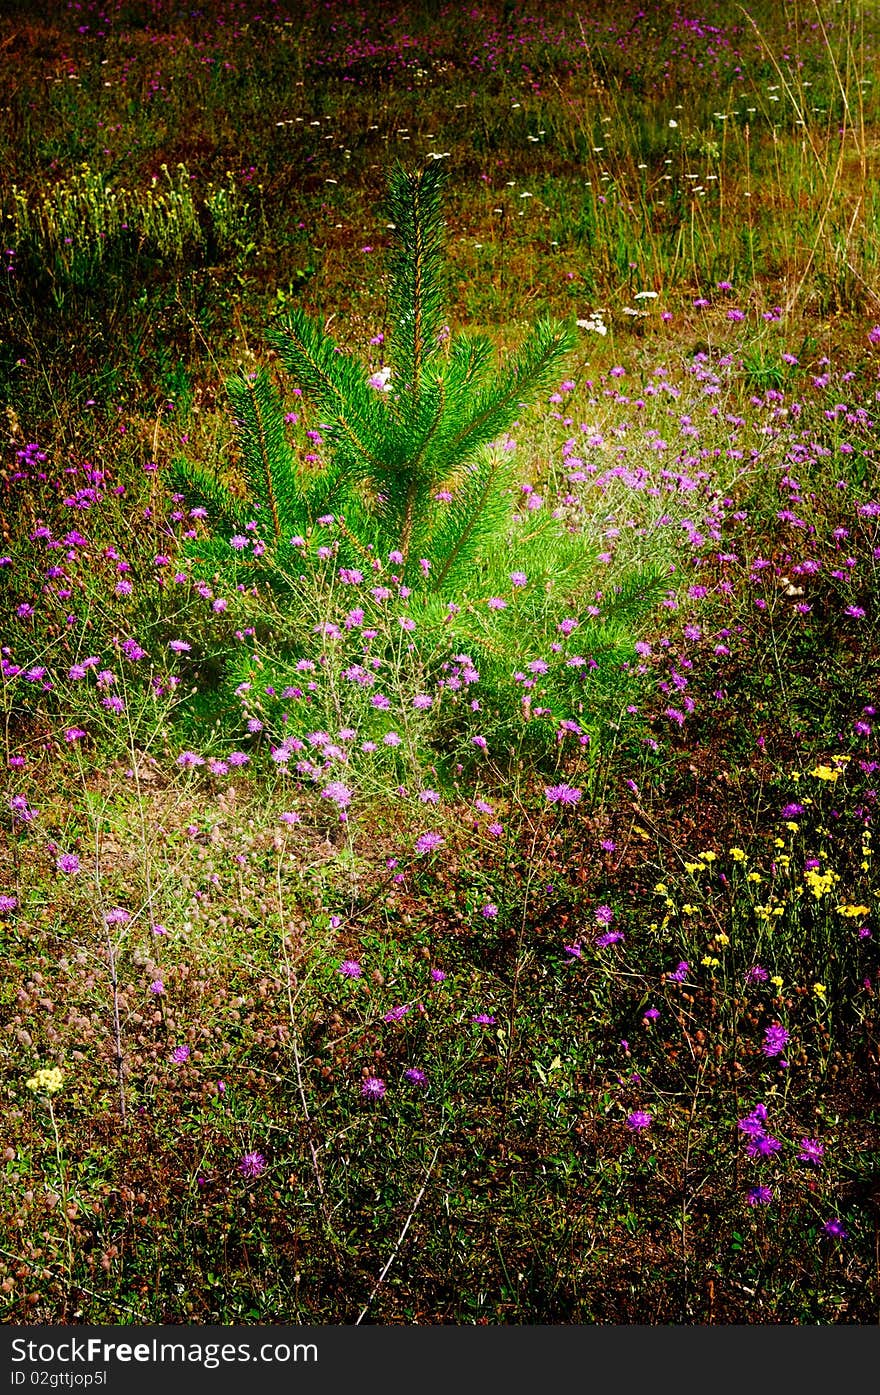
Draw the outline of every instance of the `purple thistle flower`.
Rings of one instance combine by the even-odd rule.
[[[598,948],[604,948],[623,941],[624,937],[623,933],[619,931],[608,931],[596,937],[594,942]]]
[[[626,1124],[629,1129],[634,1132],[642,1132],[648,1129],[652,1122],[652,1114],[642,1111],[633,1111],[628,1116],[626,1120]]]
[[[753,984],[766,982],[769,976],[767,970],[759,965],[754,965],[748,971],[746,975],[746,982]]]
[[[171,1054],[171,1059],[174,1063],[179,1064],[186,1062],[190,1054],[190,1049],[188,1045],[183,1044],[176,1047]]]
[[[443,844],[444,840],[440,834],[429,831],[420,835],[415,844],[415,851],[419,854],[426,854],[434,851]]]
[[[17,897],[13,895],[0,895],[0,913],[14,911],[17,905]]]
[[[797,1156],[799,1161],[817,1166],[821,1166],[825,1151],[824,1145],[816,1139],[808,1138],[803,1138],[800,1143],[800,1151]]]
[[[341,782],[337,781],[332,781],[321,792],[322,798],[331,799],[341,809],[346,809],[351,802],[352,794],[351,790]]]
[[[571,806],[577,804],[582,796],[582,791],[565,783],[561,783],[555,786],[545,788],[545,797],[549,803],[558,803]]]
[[[350,978],[359,978],[363,972],[359,962],[352,960],[344,960],[339,967],[339,971],[342,976]]]
[[[80,862],[78,856],[72,853],[66,853],[59,856],[56,861],[56,866],[59,871],[66,874],[76,874],[80,869]]]
[[[614,914],[611,908],[606,905],[601,905],[594,911],[595,918],[600,924],[609,925],[614,918]]]
[[[756,1159],[770,1157],[779,1152],[782,1146],[781,1141],[762,1133],[754,1136],[749,1142],[746,1150],[749,1157]]]
[[[418,1068],[409,1068],[404,1073],[406,1080],[415,1085],[425,1085],[427,1082],[427,1076],[423,1071]]]
[[[766,1028],[764,1045],[762,1049],[765,1055],[770,1058],[780,1055],[790,1039],[790,1033],[779,1024],[774,1024]]]
[[[562,950],[573,960],[582,958],[582,948],[580,943],[569,945],[564,945]]]
[[[361,1085],[361,1093],[364,1098],[372,1100],[379,1100],[383,1098],[386,1092],[387,1088],[385,1081],[378,1077],[368,1076],[363,1081]]]
[[[487,1014],[479,1014],[471,1016],[471,1022],[475,1024],[488,1026],[495,1025],[496,1020],[495,1017]]]
[[[752,1137],[761,1137],[766,1133],[767,1113],[766,1106],[758,1104],[752,1113],[738,1120],[738,1128],[743,1132]]]
[[[675,982],[680,984],[686,981],[689,970],[689,965],[687,961],[680,961],[675,970],[668,972],[666,976],[668,981]]]
[[[256,1151],[245,1153],[238,1165],[239,1172],[246,1178],[255,1179],[262,1175],[266,1167],[266,1159],[262,1154]]]
[[[766,1186],[758,1186],[749,1187],[746,1197],[747,1204],[753,1207],[769,1204],[773,1198],[772,1189]]]
[[[437,967],[430,970],[430,976],[433,982],[438,983],[444,982],[447,976],[445,972]]]
[[[411,1009],[411,1004],[407,1004],[398,1006],[389,1010],[383,1017],[383,1021],[388,1022],[395,1022],[399,1021],[408,1014]]]
[[[842,1239],[848,1238],[848,1232],[841,1221],[836,1217],[825,1222],[822,1228],[824,1233],[831,1238]]]

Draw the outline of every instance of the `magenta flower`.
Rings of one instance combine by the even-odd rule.
[[[406,1080],[415,1085],[425,1085],[427,1082],[427,1076],[423,1071],[418,1068],[409,1068],[404,1073]]]
[[[800,1151],[797,1156],[799,1161],[817,1166],[821,1166],[825,1150],[824,1145],[816,1139],[808,1138],[803,1138],[800,1143]]]
[[[652,1122],[652,1114],[642,1111],[634,1111],[627,1116],[626,1124],[629,1129],[634,1132],[642,1132],[648,1129]]]
[[[433,982],[438,983],[444,982],[447,976],[445,972],[437,967],[430,970],[430,976]]]
[[[183,1044],[176,1047],[171,1054],[171,1059],[174,1063],[179,1064],[186,1062],[190,1054],[190,1049],[188,1045]]]
[[[747,1193],[746,1198],[747,1204],[753,1207],[769,1204],[773,1198],[772,1189],[766,1186],[759,1186],[750,1187]]]
[[[78,856],[72,853],[66,853],[59,856],[56,860],[56,866],[59,871],[66,874],[76,874],[80,869],[80,862]]]
[[[388,1022],[395,1022],[399,1021],[408,1014],[411,1009],[411,1004],[404,1004],[391,1009],[383,1016],[383,1021]]]
[[[834,1218],[825,1222],[822,1228],[824,1233],[831,1238],[842,1239],[848,1238],[848,1233],[840,1219]]]
[[[767,1027],[764,1034],[765,1038],[763,1049],[764,1054],[771,1058],[781,1054],[790,1039],[790,1033],[778,1023]]]
[[[262,1175],[267,1165],[265,1157],[256,1150],[245,1154],[239,1163],[238,1170],[245,1178],[255,1179]]]
[[[565,783],[561,783],[555,786],[545,788],[545,797],[549,803],[558,803],[571,806],[577,804],[582,796],[582,791]]]
[[[609,925],[614,918],[614,914],[611,908],[606,905],[600,905],[594,912],[596,920],[601,924]]]
[[[322,797],[333,801],[342,810],[346,809],[351,802],[352,794],[351,790],[341,782],[337,781],[331,781],[321,792]]]
[[[372,1076],[368,1076],[363,1081],[361,1087],[361,1093],[364,1098],[372,1100],[379,1100],[383,1098],[386,1092],[387,1088],[385,1081],[380,1078]]]
[[[415,844],[415,851],[419,854],[426,854],[434,851],[443,844],[444,840],[438,833],[429,831],[420,835]]]
[[[342,976],[350,978],[359,978],[362,973],[362,968],[359,962],[352,960],[344,960],[339,967],[339,971]]]

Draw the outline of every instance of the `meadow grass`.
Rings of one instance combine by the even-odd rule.
[[[6,419],[0,504],[4,785],[0,896],[3,1112],[0,1288],[7,1323],[869,1323],[878,1320],[876,749],[880,527],[876,434],[880,305],[876,229],[878,19],[869,4],[561,6],[208,3],[189,14],[161,0],[40,8],[12,0],[0,21],[5,110],[0,125],[0,396]],[[272,349],[272,322],[302,309],[385,387],[389,168],[444,161],[447,328],[488,334],[504,365],[542,315],[577,323],[566,367],[495,443],[512,472],[497,535],[444,615],[424,604],[393,547],[353,566],[339,518],[313,526],[278,573],[270,573],[259,498],[233,548],[191,486],[193,466],[244,501],[250,478],[224,383],[262,371],[284,396],[286,447],[308,477],[331,458],[328,423]],[[552,531],[578,558],[577,584],[554,574],[540,548]]]

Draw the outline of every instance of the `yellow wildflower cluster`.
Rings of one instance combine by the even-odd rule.
[[[841,904],[836,908],[839,913],[849,918],[861,918],[868,915],[870,911],[869,907],[862,905]]]
[[[26,1087],[34,1092],[38,1091],[50,1095],[60,1091],[63,1086],[63,1074],[59,1067],[43,1068],[36,1071],[35,1075],[26,1081]]]
[[[814,896],[818,900],[831,889],[835,882],[839,881],[839,876],[832,870],[821,872],[816,869],[809,869],[804,874],[804,881]]]

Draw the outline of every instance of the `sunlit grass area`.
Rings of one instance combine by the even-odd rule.
[[[210,3],[184,10],[161,0],[41,7],[11,0],[0,20],[0,311],[3,838],[0,848],[0,1062],[4,1099],[0,1282],[4,1320],[11,1323],[858,1324],[877,1321],[877,941],[878,473],[877,15],[870,4],[498,5]]]

